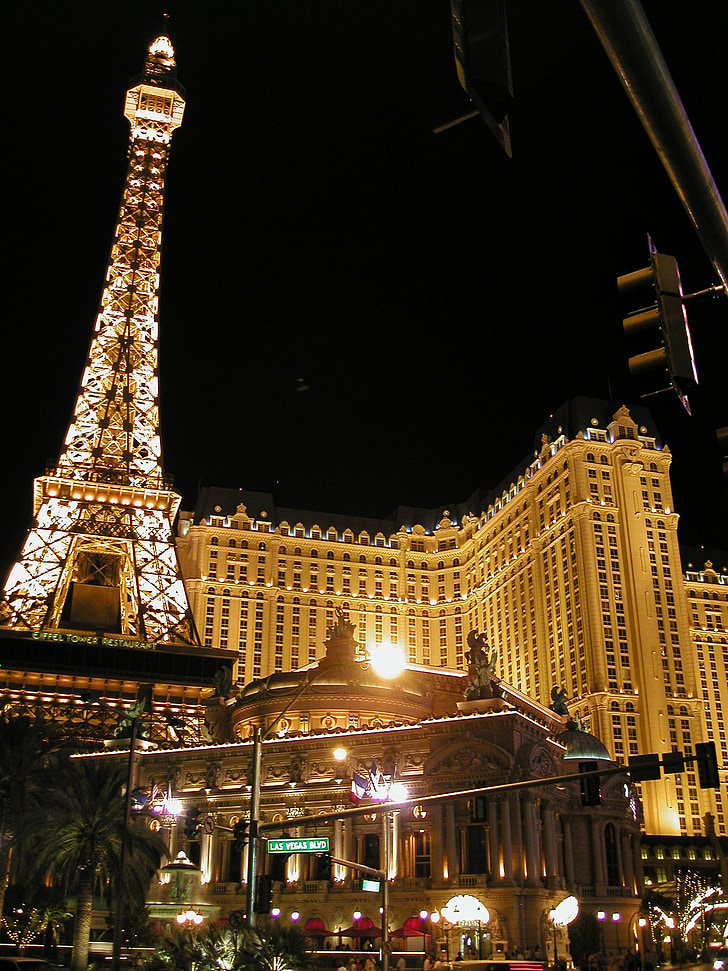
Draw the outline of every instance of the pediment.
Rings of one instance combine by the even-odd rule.
[[[459,738],[446,743],[426,759],[423,773],[425,777],[450,775],[479,776],[495,772],[505,778],[509,776],[514,762],[508,752],[491,742],[469,738]]]

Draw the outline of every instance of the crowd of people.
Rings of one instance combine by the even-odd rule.
[[[598,953],[589,955],[583,955],[579,963],[579,971],[654,971],[658,964],[656,955],[649,951],[642,953],[629,948],[625,951],[611,951],[607,954]]]
[[[629,949],[595,954],[583,955],[577,963],[573,971],[657,971],[659,964],[657,955],[648,950],[643,953]],[[433,953],[426,955],[422,960],[421,951],[419,956],[413,953],[408,960],[401,954],[390,962],[391,971],[448,971],[452,962],[445,960],[443,955]],[[382,971],[376,951],[368,955],[352,955],[347,958],[343,956],[335,971]],[[541,947],[537,947],[528,949],[518,949],[514,952],[505,954],[505,960],[516,961],[528,960],[533,961],[546,962]],[[478,956],[467,951],[457,953],[454,959],[455,963]],[[567,971],[567,962],[562,959],[553,971]],[[677,963],[673,956],[673,964]]]

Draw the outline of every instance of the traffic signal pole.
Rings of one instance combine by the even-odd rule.
[[[579,0],[588,17],[689,217],[704,249],[721,279],[724,288],[728,293],[728,214],[651,28],[638,0]]]
[[[384,834],[384,869],[380,870],[334,856],[330,854],[325,854],[331,862],[377,878],[382,881],[381,891],[382,895],[382,933],[381,937],[382,959],[382,971],[389,971],[390,964],[391,946],[388,929],[389,899],[389,890],[387,872],[389,861],[389,813],[384,812],[383,816]]]
[[[255,926],[256,920],[255,895],[256,891],[259,839],[261,788],[262,744],[271,734],[275,727],[290,709],[319,677],[329,674],[336,669],[336,665],[324,665],[320,663],[318,667],[305,679],[298,690],[281,711],[265,729],[258,725],[253,725],[250,785],[250,810],[246,893],[246,926],[252,930]]]
[[[620,775],[627,776],[634,782],[660,779],[661,768],[666,774],[684,772],[684,764],[697,764],[701,779],[701,788],[716,788],[720,786],[719,770],[714,742],[696,743],[696,754],[668,753],[634,757],[628,764],[552,776],[521,780],[514,782],[415,797],[411,799],[381,803],[375,802],[349,809],[342,809],[318,815],[297,817],[295,825],[321,824],[332,821],[366,815],[384,814],[420,805],[427,805],[483,795],[499,795],[552,784],[559,785],[569,782],[581,782],[590,779],[600,780]],[[258,834],[267,834],[290,827],[290,821],[260,823]]]
[[[262,747],[261,728],[256,724],[253,728],[253,748],[251,766],[251,782],[250,815],[247,868],[246,901],[246,918],[247,926],[252,929],[255,925],[255,893],[257,872],[258,850],[258,824],[260,817],[260,800],[261,792],[260,777],[262,757]]]

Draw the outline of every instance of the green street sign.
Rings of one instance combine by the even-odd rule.
[[[283,854],[302,853],[320,853],[329,851],[329,837],[322,837],[320,838],[298,838],[268,839],[267,848],[269,853],[279,853]]]

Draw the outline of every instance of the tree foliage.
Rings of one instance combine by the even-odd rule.
[[[213,924],[194,930],[172,928],[163,938],[150,962],[151,971],[233,971],[305,971],[309,964],[309,941],[298,927],[283,927],[276,921],[262,921],[256,930],[244,930],[238,933],[228,928],[221,928]]]
[[[33,800],[45,783],[47,767],[58,754],[60,746],[59,737],[51,726],[39,715],[14,715],[3,712],[0,716],[0,915],[4,909],[4,900],[9,881],[11,857],[20,843],[21,829]]]
[[[121,793],[125,777],[124,767],[115,762],[72,759],[59,764],[48,777],[42,796],[24,819],[21,845],[33,850],[25,855],[28,881],[41,881],[48,877],[65,892],[76,891],[76,908],[71,971],[86,971],[88,955],[93,896],[95,888],[112,889],[136,900],[145,900],[152,877],[166,854],[166,847],[162,838],[136,823],[126,827],[124,805]],[[122,874],[122,845],[125,846],[125,866]]]

